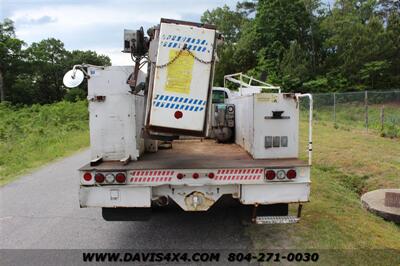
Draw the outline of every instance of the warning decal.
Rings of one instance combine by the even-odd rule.
[[[276,94],[268,93],[258,93],[260,94],[255,94],[256,101],[259,102],[269,102],[274,103],[278,102],[278,98]]]
[[[192,78],[192,74],[194,62],[194,58],[186,51],[182,51],[178,58],[171,64],[167,68],[167,79],[165,89],[165,91],[174,92],[184,94],[190,94],[190,87]],[[179,50],[171,49],[169,52],[169,61],[173,60],[179,52]]]

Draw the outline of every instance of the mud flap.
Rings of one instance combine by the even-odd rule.
[[[151,208],[102,208],[102,215],[104,220],[109,221],[146,221],[150,219],[151,217]]]

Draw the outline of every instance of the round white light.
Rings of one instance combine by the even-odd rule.
[[[281,179],[279,180],[285,179],[286,175],[284,170],[278,170],[277,173],[277,179]]]
[[[107,174],[105,177],[106,182],[109,183],[113,183],[115,179],[115,178],[114,174]]]

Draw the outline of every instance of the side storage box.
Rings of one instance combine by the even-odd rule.
[[[136,161],[140,154],[144,149],[144,142],[141,136],[141,131],[143,123],[144,97],[140,95],[136,96],[130,93],[130,88],[126,81],[133,70],[133,66],[109,66],[111,67],[99,68],[90,67],[87,71],[90,76],[88,83],[89,119],[91,150],[91,160],[101,158],[106,161],[124,159],[129,158]],[[140,71],[139,82],[145,81],[145,74]]]
[[[235,142],[251,154],[254,159],[294,158],[298,158],[299,110],[298,103],[293,94],[265,93],[251,94],[253,95],[238,96],[231,99],[229,102],[235,104],[236,115],[235,120],[236,125],[235,130]]]
[[[193,135],[197,136],[204,135],[206,128],[206,113],[211,90],[211,83],[215,43],[216,31],[214,27],[201,24],[162,19],[160,24],[159,41],[156,60],[155,72],[153,78],[154,82],[149,94],[151,98],[147,126],[151,131],[164,133],[184,135]]]

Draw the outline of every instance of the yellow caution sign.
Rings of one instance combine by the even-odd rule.
[[[278,102],[278,98],[277,94],[267,93],[257,93],[259,94],[255,94],[256,101],[259,102],[269,102],[274,103]]]
[[[185,94],[190,94],[190,88],[192,77],[193,68],[194,62],[194,58],[186,51],[182,51],[178,58],[171,64],[167,68],[167,78],[166,82],[165,91],[178,93]],[[172,50],[172,48],[169,52],[169,59],[170,61],[177,56],[180,50]]]

